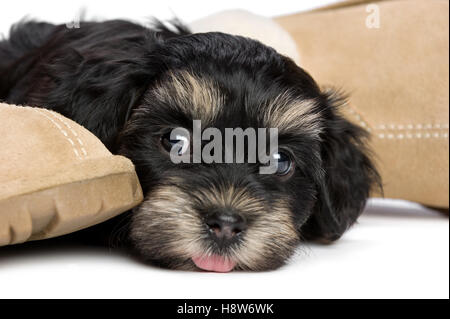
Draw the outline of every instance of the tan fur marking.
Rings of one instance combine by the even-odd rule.
[[[134,218],[133,223],[138,226],[132,235],[135,238],[145,238],[151,229],[159,229],[159,231],[170,231],[174,242],[169,246],[172,248],[163,254],[179,256],[188,259],[194,255],[203,253],[202,244],[202,239],[199,235],[202,229],[202,225],[196,214],[191,208],[191,204],[187,196],[174,186],[162,186],[155,190],[151,195],[152,199],[144,202]]]
[[[159,99],[175,105],[180,108],[187,114],[191,114],[194,119],[200,119],[206,122],[211,122],[217,114],[224,103],[224,97],[215,83],[210,79],[197,77],[186,71],[181,71],[177,72],[170,72],[168,83],[165,83],[155,89],[155,93]]]
[[[272,207],[272,211],[264,211],[255,222],[253,226],[248,229],[243,243],[235,253],[236,259],[240,268],[252,270],[262,270],[265,258],[273,252],[280,253],[284,251],[286,255],[278,258],[289,258],[291,251],[292,243],[298,241],[298,236],[291,219],[291,211],[281,203],[275,203]]]
[[[321,114],[314,111],[317,102],[312,99],[303,99],[293,98],[289,91],[280,94],[261,110],[262,118],[263,121],[267,127],[271,127],[278,128],[280,132],[296,131],[300,129],[315,136],[318,136],[322,130],[321,125]]]

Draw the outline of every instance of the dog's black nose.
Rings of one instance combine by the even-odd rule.
[[[205,222],[209,229],[213,237],[221,242],[226,242],[231,240],[245,230],[247,226],[245,221],[243,217],[235,213],[219,211],[215,211],[207,216]]]

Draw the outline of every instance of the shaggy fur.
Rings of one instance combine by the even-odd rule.
[[[302,239],[336,240],[352,225],[361,213],[372,186],[379,182],[379,177],[369,158],[365,145],[366,133],[340,116],[338,107],[345,102],[332,92],[323,92],[309,75],[288,58],[254,40],[220,33],[192,34],[179,23],[167,26],[159,22],[148,28],[129,22],[116,20],[103,22],[82,22],[78,30],[45,23],[23,22],[12,27],[9,38],[0,42],[0,100],[11,103],[38,106],[54,110],[76,121],[91,131],[114,153],[125,155],[133,161],[146,197],[144,203],[127,215],[129,219],[121,227],[132,248],[144,259],[161,266],[179,269],[195,269],[192,256],[216,254],[236,262],[236,269],[265,270],[277,268],[285,262]],[[293,160],[292,172],[285,176],[258,174],[258,164],[173,164],[161,144],[161,137],[177,126],[192,129],[193,119],[202,119],[202,127],[231,128],[277,127],[279,131],[279,147]],[[214,240],[205,221],[211,212],[231,212],[245,222],[245,228],[227,244]]]

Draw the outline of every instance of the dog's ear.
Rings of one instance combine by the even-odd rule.
[[[379,176],[370,158],[370,153],[366,145],[368,134],[365,130],[349,122],[339,114],[339,107],[345,104],[345,99],[334,92],[326,92],[323,97],[324,104],[322,112],[324,119],[324,129],[321,136],[322,140],[321,151],[323,173],[316,180],[318,190],[317,201],[311,216],[301,230],[302,236],[306,239],[330,242],[337,239],[356,221],[363,209],[372,187],[381,185]]]

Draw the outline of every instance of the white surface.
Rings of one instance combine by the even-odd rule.
[[[339,241],[332,245],[305,245],[299,248],[298,252],[289,264],[275,271],[258,273],[238,272],[223,274],[199,272],[186,272],[165,270],[142,264],[124,255],[106,250],[73,246],[54,248],[48,247],[46,241],[42,241],[40,248],[24,249],[17,245],[15,249],[0,249],[0,298],[298,298],[449,298],[449,223],[448,216],[424,208],[416,204],[403,202],[377,200],[375,205],[370,205],[357,224]]]

